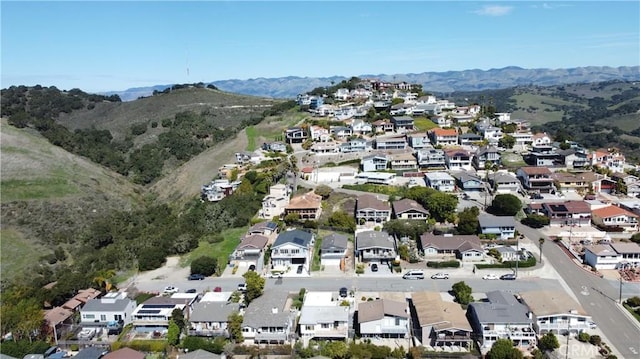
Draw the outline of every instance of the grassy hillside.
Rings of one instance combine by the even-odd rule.
[[[24,261],[25,256],[11,255],[17,251],[26,255],[30,253],[45,254],[55,245],[66,245],[70,240],[68,234],[82,229],[95,218],[99,218],[114,209],[132,208],[136,206],[140,199],[139,188],[121,176],[111,171],[53,145],[32,130],[18,128],[8,125],[4,119],[0,123],[0,150],[3,154],[0,158],[1,178],[0,189],[2,229],[2,269],[3,277],[10,277],[14,271],[32,264],[35,258],[30,256],[31,261]]]

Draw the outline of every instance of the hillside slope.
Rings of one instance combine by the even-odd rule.
[[[95,219],[103,216],[113,210],[135,208],[140,200],[140,188],[119,175],[84,158],[72,154],[50,143],[38,134],[29,129],[18,129],[9,125],[4,118],[0,123],[0,168],[2,176],[0,185],[2,236],[2,275],[7,277],[23,268],[36,262],[37,257],[24,256],[30,253],[42,255],[51,252],[54,246],[61,245],[72,242],[69,235],[83,229]]]

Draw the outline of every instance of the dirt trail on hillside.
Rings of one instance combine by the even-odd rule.
[[[200,195],[201,186],[211,181],[217,174],[218,168],[227,163],[235,163],[235,153],[247,150],[248,141],[245,130],[241,130],[235,137],[209,149],[195,157],[170,173],[161,180],[154,184],[151,190],[156,193],[161,201],[175,201],[184,203]]]

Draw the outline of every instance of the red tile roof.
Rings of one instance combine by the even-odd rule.
[[[457,136],[458,134],[457,130],[455,129],[447,129],[439,128],[435,128],[431,130],[436,136]]]
[[[593,210],[591,214],[600,218],[607,218],[624,215],[637,218],[638,216],[633,213],[621,208],[616,206],[611,205],[609,206]]]

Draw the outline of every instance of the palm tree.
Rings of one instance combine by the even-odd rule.
[[[107,269],[105,270],[101,270],[96,273],[92,281],[97,284],[101,289],[103,289],[107,292],[111,291],[114,287],[113,282],[112,284],[111,279],[116,275],[116,271],[113,269]]]
[[[545,241],[545,239],[544,237],[540,237],[539,240],[540,261],[541,265],[543,263],[542,254],[542,248]]]

